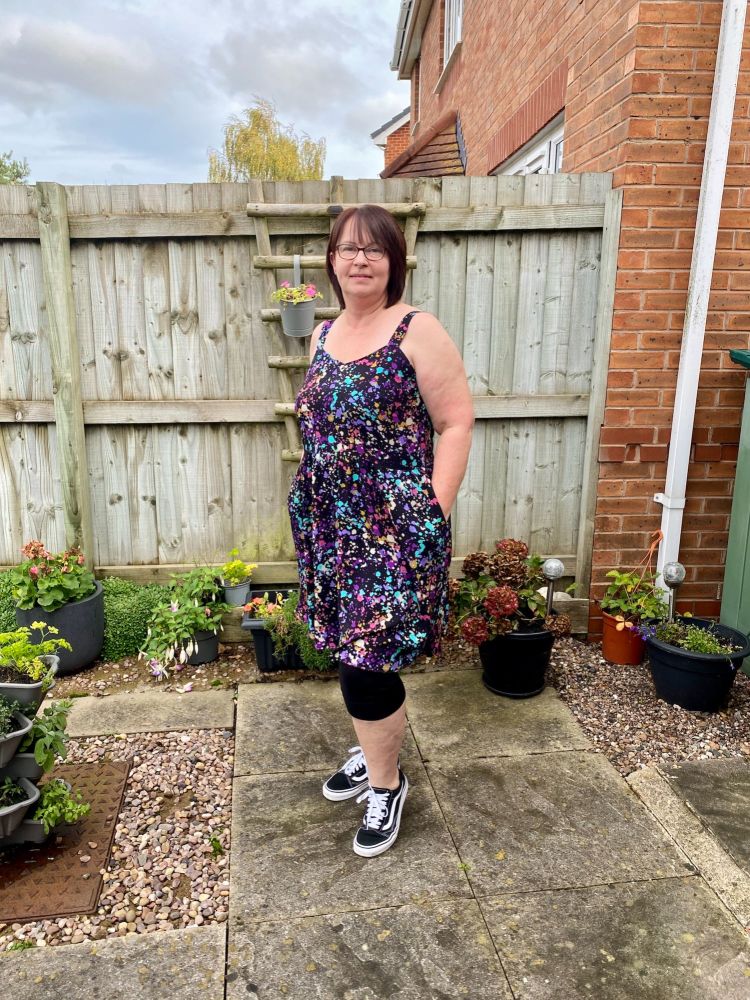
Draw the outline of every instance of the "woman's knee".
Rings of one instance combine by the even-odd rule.
[[[405,690],[402,679],[397,672],[369,671],[341,663],[339,667],[339,677],[342,693],[347,710],[352,717],[364,721],[378,721],[386,718],[398,710],[405,702]]]

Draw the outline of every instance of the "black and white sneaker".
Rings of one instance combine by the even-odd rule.
[[[357,800],[359,802],[367,799],[367,807],[362,824],[355,836],[353,843],[354,853],[364,857],[372,857],[382,853],[392,846],[398,835],[402,810],[408,790],[408,780],[399,768],[399,787],[395,789],[369,787]]]
[[[333,801],[339,801],[351,798],[359,794],[367,783],[368,775],[364,754],[359,746],[354,746],[348,751],[352,755],[342,767],[327,779],[323,786],[323,793],[326,798]]]

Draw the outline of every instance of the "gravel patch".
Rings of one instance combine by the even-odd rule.
[[[96,762],[102,759],[133,761],[115,831],[112,854],[107,869],[100,869],[104,884],[96,914],[0,926],[0,951],[5,951],[13,941],[28,941],[40,946],[100,940],[104,938],[224,922],[228,915],[231,812],[231,788],[234,754],[233,732],[206,730],[186,733],[146,734],[70,740],[68,763]]]
[[[647,766],[723,757],[750,756],[750,678],[739,671],[732,688],[726,710],[718,713],[693,712],[668,704],[657,697],[647,662],[639,666],[621,666],[608,663],[602,656],[599,644],[585,644],[570,638],[556,642],[547,679],[571,710],[579,724],[594,746],[624,775]]]

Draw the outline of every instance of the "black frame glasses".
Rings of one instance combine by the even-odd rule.
[[[341,258],[345,260],[355,260],[361,250],[368,261],[374,262],[382,260],[385,255],[385,251],[383,247],[373,244],[364,247],[358,246],[352,243],[341,243],[336,246],[336,251]]]

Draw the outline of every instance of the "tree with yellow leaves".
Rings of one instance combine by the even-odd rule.
[[[312,179],[322,179],[326,148],[326,139],[313,140],[305,132],[298,136],[292,126],[279,123],[274,103],[257,97],[253,106],[245,110],[242,117],[232,116],[224,128],[223,150],[209,150],[208,182],[243,181],[251,179],[292,181]]]

